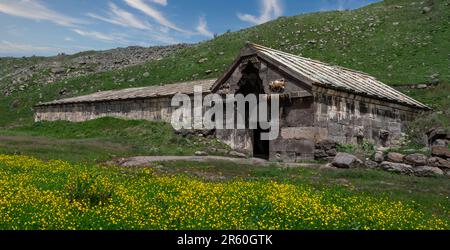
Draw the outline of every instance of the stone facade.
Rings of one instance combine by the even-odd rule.
[[[296,162],[315,159],[319,143],[326,141],[349,144],[356,144],[368,141],[381,146],[392,146],[398,143],[407,124],[419,113],[428,110],[426,106],[379,82],[363,73],[331,66],[315,61],[291,55],[259,46],[253,45],[243,49],[241,55],[221,77],[210,85],[206,82],[208,89],[204,89],[204,94],[212,92],[221,95],[280,94],[280,118],[279,137],[271,141],[260,141],[262,129],[232,129],[215,131],[216,137],[237,151],[248,155],[266,158],[273,161]],[[79,122],[109,116],[129,119],[160,120],[170,122],[172,114],[171,97],[177,92],[191,91],[193,84],[180,84],[157,89],[147,89],[148,98],[131,98],[140,93],[140,89],[112,93],[99,93],[92,97],[103,98],[99,101],[90,101],[92,96],[79,97],[71,100],[78,103],[59,101],[36,106],[35,121],[47,121],[64,120]],[[132,97],[119,99],[124,94],[133,93]],[[115,96],[116,100],[104,100],[105,96]],[[324,157],[331,156],[329,151]],[[368,93],[362,92],[366,88]]]
[[[134,99],[127,100],[78,103],[58,104],[47,106],[39,106],[35,107],[35,112],[34,119],[36,122],[41,121],[51,121],[64,120],[74,122],[81,122],[106,117],[112,117],[128,119],[149,120],[160,120],[170,122],[172,113],[171,101],[171,97],[160,97],[158,98]]]

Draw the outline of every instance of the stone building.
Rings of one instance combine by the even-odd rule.
[[[381,145],[392,145],[397,143],[408,122],[420,113],[431,109],[427,106],[378,81],[373,77],[364,73],[328,64],[275,50],[254,44],[248,44],[225,73],[216,80],[206,80],[200,82],[102,92],[90,95],[36,105],[35,120],[58,120],[81,121],[107,116],[122,117],[132,119],[163,120],[169,121],[171,116],[170,97],[177,93],[193,94],[193,85],[200,84],[206,93],[229,94],[279,94],[282,101],[280,109],[280,135],[277,140],[267,141],[260,140],[262,130],[216,130],[216,137],[236,150],[244,152],[248,155],[289,162],[313,159],[316,145],[325,140],[331,140],[339,143],[354,144],[361,143],[365,140]]]

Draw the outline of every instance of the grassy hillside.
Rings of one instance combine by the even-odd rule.
[[[442,116],[448,116],[449,92],[450,38],[450,27],[449,22],[450,5],[448,0],[423,1],[399,0],[387,0],[357,10],[315,13],[291,17],[286,17],[252,28],[222,35],[217,38],[180,51],[165,59],[127,68],[122,70],[75,78],[49,85],[35,84],[24,91],[8,97],[0,97],[0,126],[16,126],[30,123],[32,119],[32,106],[38,102],[91,93],[95,91],[162,84],[188,80],[214,77],[220,75],[233,60],[247,40],[291,53],[308,57],[366,72],[391,85],[427,82],[434,75],[433,80],[438,80],[442,83],[434,90],[419,90],[408,92],[414,97],[442,111]],[[423,7],[430,7],[431,11],[424,13]],[[150,72],[150,77],[143,77],[143,72]],[[201,58],[207,58],[207,62],[199,63]],[[214,72],[207,75],[206,70]]]
[[[450,8],[448,0],[417,2],[401,0],[392,0],[375,4],[358,10],[338,12],[316,13],[280,19],[263,25],[233,33],[227,33],[215,39],[181,51],[168,58],[123,70],[98,74],[91,76],[77,78],[50,85],[37,84],[22,92],[9,97],[0,97],[0,125],[20,125],[31,122],[32,106],[40,101],[46,101],[65,97],[85,94],[101,90],[160,84],[217,76],[230,64],[246,41],[251,41],[288,52],[363,71],[371,74],[389,84],[418,83],[428,81],[429,76],[434,75],[442,82],[449,83],[449,72],[450,58],[448,53],[450,33],[448,15]],[[438,108],[447,106],[448,100],[448,87],[445,83],[439,87],[447,91],[437,91],[430,97],[423,91],[416,91],[411,95]],[[431,6],[431,11],[424,14],[422,9],[426,6]],[[202,58],[209,58],[204,64],[197,63]],[[150,77],[144,78],[143,72],[151,72]],[[206,74],[205,70],[214,70],[211,75]],[[65,89],[64,97],[59,93]]]

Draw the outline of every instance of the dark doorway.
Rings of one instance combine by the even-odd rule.
[[[263,87],[261,78],[259,76],[259,71],[253,64],[249,63],[242,72],[242,77],[239,83],[240,88],[235,94],[241,94],[245,96],[252,94],[258,95],[265,93]],[[265,159],[269,159],[269,141],[265,140],[261,140],[261,134],[269,132],[260,128],[258,123],[258,128],[251,131],[252,142],[253,150],[253,157]],[[245,116],[246,123],[246,127],[249,128],[249,117],[250,107],[246,103],[246,118]]]
[[[253,131],[253,156],[257,158],[267,159],[268,161],[269,157],[269,141],[267,140],[261,140],[261,134],[263,133],[267,133],[270,131],[261,129],[258,124],[258,129],[254,130]]]

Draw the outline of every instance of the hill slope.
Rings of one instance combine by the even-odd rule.
[[[52,84],[38,82],[31,84],[23,91],[16,92],[6,97],[0,97],[0,126],[22,125],[32,121],[32,106],[39,102],[91,93],[95,91],[162,84],[195,79],[209,78],[220,75],[233,60],[245,43],[249,41],[291,53],[366,72],[391,85],[437,81],[442,83],[434,89],[422,90],[405,90],[408,94],[442,111],[443,118],[437,120],[448,122],[450,98],[449,94],[450,68],[450,39],[450,0],[411,1],[407,0],[387,0],[357,10],[314,13],[292,17],[286,17],[252,28],[222,35],[217,38],[176,52],[161,60],[153,61],[119,70],[111,71],[73,78]]]

